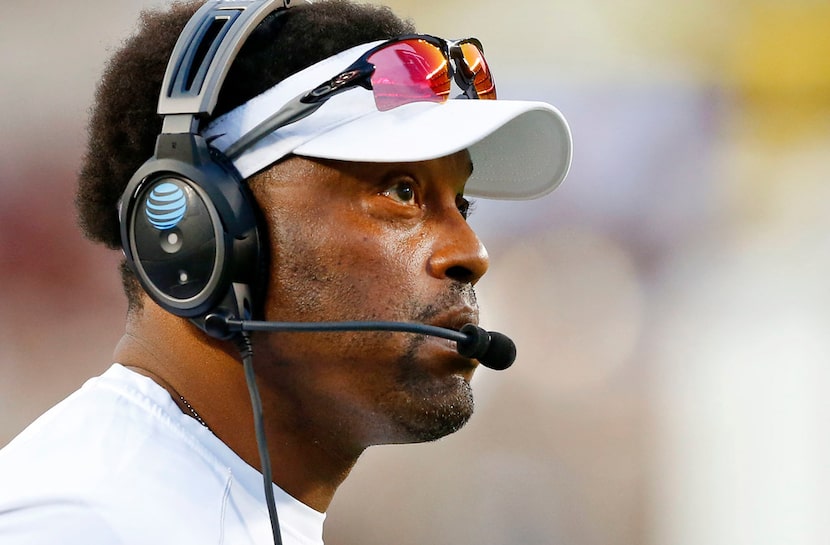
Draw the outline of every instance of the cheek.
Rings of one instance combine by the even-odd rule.
[[[420,237],[393,229],[380,229],[367,222],[335,222],[329,218],[317,218],[311,221],[293,223],[272,230],[272,262],[267,311],[268,319],[291,320],[323,320],[392,317],[405,313],[418,306],[419,294],[418,287],[423,280],[427,253]]]

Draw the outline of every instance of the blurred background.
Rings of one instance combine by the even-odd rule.
[[[388,544],[751,545],[830,543],[830,401],[830,236],[830,182],[830,3],[826,0],[561,0],[553,1],[389,0],[385,3],[427,32],[452,37],[478,36],[484,43],[503,98],[539,99],[555,104],[571,122],[576,147],[571,175],[557,192],[532,203],[479,202],[471,220],[491,252],[491,272],[479,285],[483,325],[511,334],[520,348],[516,365],[502,374],[483,369],[476,376],[477,412],[467,429],[436,444],[370,448],[334,500],[325,532],[328,545]],[[118,255],[84,242],[73,221],[74,178],[83,149],[86,114],[105,60],[132,29],[140,10],[165,3],[134,0],[80,4],[48,0],[7,3],[0,26],[0,447],[42,412],[109,365],[126,309],[116,270]]]

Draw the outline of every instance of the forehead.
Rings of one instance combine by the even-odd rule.
[[[382,163],[368,162],[354,162],[327,160],[315,160],[342,173],[357,177],[370,179],[375,177],[399,173],[406,173],[420,178],[423,183],[432,182],[448,184],[455,186],[459,184],[463,185],[473,172],[473,165],[470,155],[466,149],[456,153],[435,159],[413,162],[386,162]]]
[[[463,150],[453,154],[430,160],[414,162],[390,162],[386,163],[342,161],[291,156],[251,180],[252,187],[263,185],[302,185],[307,188],[319,184],[333,184],[340,186],[347,181],[358,183],[377,183],[394,176],[413,176],[420,184],[452,188],[455,193],[463,193],[464,187],[474,168],[469,151]]]

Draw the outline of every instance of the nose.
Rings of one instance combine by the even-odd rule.
[[[473,285],[485,274],[489,267],[489,257],[485,247],[468,223],[460,215],[456,214],[454,219],[443,224],[443,228],[437,233],[434,247],[427,264],[429,274],[438,279],[449,279]]]

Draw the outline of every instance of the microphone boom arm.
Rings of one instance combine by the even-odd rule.
[[[464,342],[469,336],[462,332],[440,327],[423,324],[400,322],[368,321],[307,322],[276,322],[245,320],[235,320],[230,319],[226,320],[230,332],[232,331],[308,332],[361,331],[394,331],[414,333],[440,337],[458,342]]]
[[[208,314],[204,323],[206,330],[215,337],[227,339],[233,337],[236,333],[260,331],[273,332],[325,332],[348,331],[378,331],[405,332],[438,337],[455,341],[459,354],[465,357],[476,359],[485,366],[497,370],[502,370],[512,365],[516,355],[515,343],[506,336],[497,332],[489,332],[473,324],[466,324],[458,331],[442,327],[418,323],[379,321],[295,322],[276,322],[232,319],[220,314]]]

